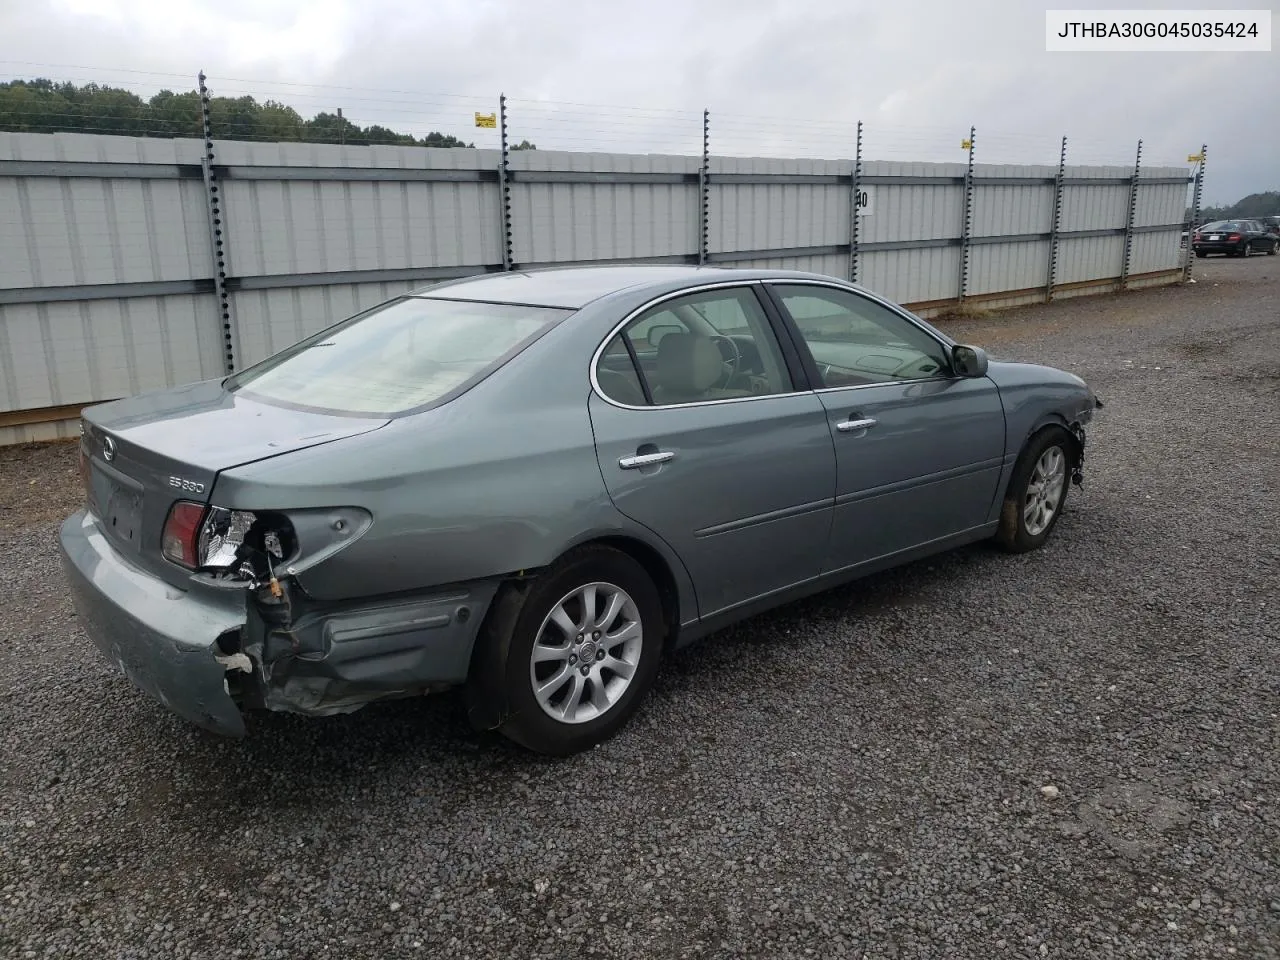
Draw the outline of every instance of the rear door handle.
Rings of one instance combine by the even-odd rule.
[[[649,453],[620,458],[618,462],[619,467],[623,469],[635,469],[663,463],[672,460],[675,456],[675,452],[665,451]]]
[[[837,430],[841,432],[852,432],[867,429],[876,425],[878,420],[871,418],[862,418],[858,419],[851,419],[837,423]]]

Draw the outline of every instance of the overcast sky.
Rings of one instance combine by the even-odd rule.
[[[0,79],[35,76],[113,83],[149,95],[162,87],[189,89],[202,66],[214,93],[280,99],[306,115],[339,106],[357,124],[379,123],[419,134],[434,128],[489,146],[495,135],[473,127],[473,112],[493,110],[499,90],[511,97],[511,134],[545,147],[697,153],[701,145],[701,109],[711,109],[713,153],[850,157],[854,122],[865,121],[867,158],[963,160],[959,139],[977,126],[977,161],[1056,163],[1060,136],[1070,137],[1069,161],[1131,163],[1137,138],[1144,138],[1144,163],[1186,163],[1186,155],[1209,143],[1207,202],[1232,201],[1249,192],[1280,188],[1280,54],[1046,53],[1044,6],[1019,0],[895,0],[870,4],[847,0],[374,0],[0,0]],[[1199,3],[1199,9],[1270,8],[1278,27],[1277,2]],[[1164,8],[1172,3],[1094,3],[1091,8]]]

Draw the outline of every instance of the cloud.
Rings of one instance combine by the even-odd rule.
[[[493,109],[499,91],[510,96],[513,133],[550,146],[585,149],[698,152],[701,144],[701,110],[712,109],[712,150],[849,156],[857,120],[865,121],[867,148],[895,158],[963,160],[958,140],[976,125],[979,161],[1054,163],[1064,133],[1074,162],[1130,163],[1139,136],[1148,162],[1181,163],[1205,141],[1210,145],[1208,199],[1229,200],[1255,190],[1280,188],[1280,131],[1274,97],[1280,82],[1280,57],[1272,54],[1097,54],[1045,52],[1043,8],[1017,0],[972,0],[966,3],[906,0],[874,5],[835,0],[653,0],[637,3],[574,0],[358,0],[52,0],[45,5],[0,1],[0,74],[105,81],[150,93],[162,86],[190,88],[197,70],[205,68],[215,93],[267,96],[290,103],[305,115],[339,106],[357,123],[378,122],[416,132],[439,128],[483,143],[489,132],[471,128],[471,112]],[[32,64],[82,64],[96,69],[37,66]]]

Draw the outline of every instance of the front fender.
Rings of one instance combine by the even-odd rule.
[[[1069,430],[1087,425],[1092,419],[1097,400],[1083,379],[1064,371],[1041,365],[992,361],[987,374],[998,385],[1005,410],[1008,453],[1016,456],[1031,438],[1044,427],[1055,424]]]

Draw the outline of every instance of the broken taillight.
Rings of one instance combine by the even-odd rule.
[[[194,569],[198,566],[199,550],[198,540],[205,510],[204,504],[189,501],[177,501],[172,506],[166,519],[162,535],[162,554],[167,559],[189,569]]]
[[[208,516],[201,529],[198,540],[199,565],[203,568],[226,569],[236,563],[248,532],[258,518],[254,513],[246,511],[234,511],[219,507],[211,507]]]

